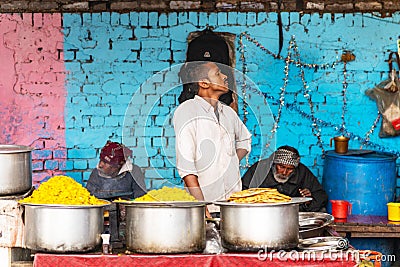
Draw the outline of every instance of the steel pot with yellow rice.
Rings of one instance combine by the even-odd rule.
[[[105,206],[111,203],[104,200],[98,199],[90,194],[83,186],[70,177],[66,176],[54,176],[47,181],[42,183],[37,189],[33,191],[32,195],[20,201],[25,209],[25,244],[27,248],[38,251],[57,252],[84,252],[96,249],[101,243],[101,233],[103,232],[104,220],[103,214]]]
[[[198,201],[191,195],[183,189],[164,187],[157,190],[151,190],[145,195],[132,201],[125,201],[121,200],[116,202],[125,204],[126,210],[126,245],[128,250],[140,253],[177,253],[200,252],[204,250],[206,243],[205,216],[205,211],[207,203]]]

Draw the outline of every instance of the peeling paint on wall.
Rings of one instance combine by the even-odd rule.
[[[65,124],[64,120],[65,92],[65,69],[63,61],[63,37],[61,25],[61,14],[21,14],[17,15],[5,14],[0,14],[0,65],[0,115],[2,119],[0,125],[0,143],[7,144],[14,144],[31,146],[38,150],[47,149],[60,149],[65,148]]]

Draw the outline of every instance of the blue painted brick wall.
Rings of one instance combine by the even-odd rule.
[[[239,100],[239,113],[241,117],[248,116],[247,126],[254,131],[253,151],[247,160],[251,164],[263,153],[270,153],[276,146],[287,144],[297,147],[303,156],[302,161],[321,179],[323,168],[322,152],[329,149],[330,138],[339,134],[338,129],[342,125],[344,65],[338,61],[344,50],[352,51],[356,56],[356,60],[347,64],[346,78],[348,86],[346,92],[345,126],[351,135],[350,148],[359,149],[377,114],[376,103],[365,96],[365,91],[387,77],[387,59],[389,51],[396,51],[396,41],[400,26],[391,22],[400,19],[399,12],[388,18],[379,18],[371,14],[335,14],[333,21],[330,14],[316,14],[282,13],[284,41],[280,59],[273,57],[279,50],[277,19],[277,13],[221,12],[217,13],[191,12],[161,14],[153,12],[132,12],[128,14],[111,13],[89,14],[64,14],[63,23],[65,30],[65,56],[68,75],[67,89],[66,126],[68,161],[61,166],[77,180],[85,183],[91,170],[98,160],[98,152],[107,140],[124,141],[134,150],[134,162],[142,168],[146,176],[146,185],[151,188],[159,188],[169,182],[181,185],[174,166],[174,134],[171,124],[172,114],[177,105],[177,96],[181,90],[173,85],[177,83],[175,66],[184,61],[187,47],[186,38],[190,32],[200,30],[209,25],[219,32],[236,33],[235,48],[236,69],[241,72],[243,68],[239,46],[239,34],[246,32],[256,40],[257,45],[243,38],[248,79],[256,88],[255,93],[246,92],[252,111],[247,114],[243,108],[243,101]],[[284,103],[280,120],[276,135],[272,133],[271,111],[275,118],[278,114],[280,91],[286,74],[284,70],[285,62],[283,58],[290,54],[292,58],[296,58],[293,49],[289,50],[289,40],[293,35],[296,42],[292,47],[296,48],[301,62],[309,64],[330,64],[325,68],[303,68],[303,75],[298,65],[289,64],[288,83]],[[399,138],[378,138],[379,125],[370,138],[370,145],[362,147],[399,154]],[[312,130],[311,110],[315,111],[322,142],[322,148],[317,144],[318,140]],[[312,102],[312,107],[304,95],[302,75],[305,79]],[[261,92],[267,94],[268,105],[258,102]],[[50,154],[32,154],[37,158],[53,159]],[[270,141],[273,148],[268,149],[263,146]],[[238,86],[239,97],[244,96]],[[91,41],[86,37],[91,31]],[[39,163],[34,168],[43,168]]]

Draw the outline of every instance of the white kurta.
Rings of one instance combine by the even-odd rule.
[[[198,176],[199,183],[206,201],[213,201],[226,199],[230,194],[241,190],[241,180],[239,168],[239,160],[236,151],[238,149],[244,149],[250,152],[251,148],[251,134],[233,109],[218,102],[219,121],[214,112],[214,108],[205,100],[197,95],[195,98],[184,102],[175,111],[173,120],[176,137],[176,164],[180,177],[184,177],[190,174]]]

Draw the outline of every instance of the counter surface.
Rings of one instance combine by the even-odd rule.
[[[388,221],[386,216],[376,216],[354,215],[350,215],[347,220],[339,221],[335,221],[331,226],[338,234],[344,237],[363,237],[368,238],[372,237],[381,238],[400,238],[400,222],[392,222]]]
[[[214,267],[219,266],[223,267],[228,266],[250,266],[254,267],[261,266],[314,266],[349,266],[353,267],[357,265],[357,258],[354,253],[346,252],[322,252],[306,253],[294,251],[285,252],[266,253],[228,253],[215,255],[205,254],[191,254],[159,255],[136,254],[128,255],[105,255],[97,254],[87,255],[72,254],[68,255],[54,254],[35,254],[34,263],[34,267],[51,267],[58,266],[79,267],[83,266],[88,267],[96,267],[100,266],[105,267],[146,266],[161,266],[165,267],[172,266],[210,266]]]

